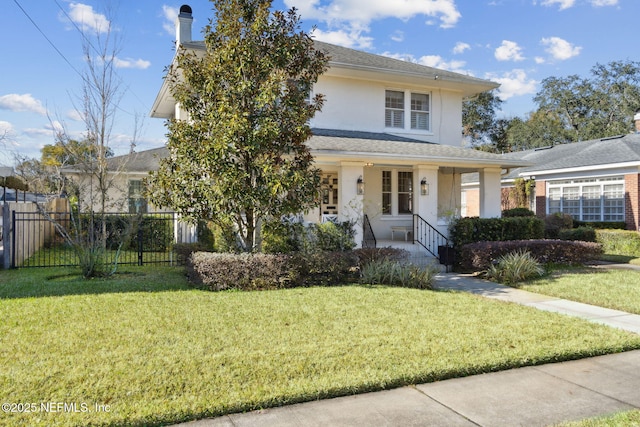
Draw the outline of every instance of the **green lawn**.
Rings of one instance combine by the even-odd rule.
[[[601,417],[597,417],[575,422],[564,423],[557,426],[558,427],[636,427],[640,425],[640,410],[633,410],[622,412],[608,416]]]
[[[518,287],[524,290],[599,306],[633,313],[640,314],[640,271],[579,267],[563,267],[542,278],[528,281]]]
[[[0,414],[0,425],[156,425],[292,403],[516,367],[640,348],[640,336],[580,320],[503,302],[491,301],[467,294],[386,287],[349,286],[288,289],[275,291],[212,293],[188,288],[180,269],[160,267],[130,269],[114,278],[86,281],[54,269],[0,271],[0,402],[76,404],[77,412]],[[97,412],[95,404],[110,410]]]

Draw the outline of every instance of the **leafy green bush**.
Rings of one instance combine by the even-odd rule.
[[[361,267],[361,282],[365,284],[378,284],[423,289],[433,289],[433,282],[437,273],[436,269],[432,267],[421,267],[411,264],[407,264],[387,259],[377,259],[369,262]]]
[[[578,241],[546,240],[528,240],[497,242],[479,242],[463,245],[460,249],[460,267],[466,271],[480,271],[489,269],[495,260],[506,254],[520,249],[529,251],[538,261],[544,264],[550,263],[567,264],[583,263],[598,258],[602,252],[602,247],[599,243]]]
[[[618,229],[625,230],[628,225],[624,222],[618,222],[600,221],[596,222],[592,221],[580,221],[573,219],[573,227],[580,227],[584,226],[586,227],[590,227],[594,229]]]
[[[572,229],[573,227],[573,217],[570,215],[562,213],[554,213],[546,216],[544,222],[545,226],[544,231],[544,237],[548,239],[557,239],[559,236],[561,230]]]
[[[596,241],[601,244],[602,244],[604,253],[608,254],[632,256],[640,257],[640,233],[635,231],[619,230],[596,230]]]
[[[582,226],[583,227],[579,227],[570,229],[563,229],[559,231],[558,235],[558,239],[563,240],[581,241],[596,242],[596,234],[594,228]]]
[[[503,218],[510,217],[534,217],[535,213],[529,209],[527,208],[514,208],[510,209],[504,210],[502,212],[502,216]]]
[[[294,223],[286,221],[273,220],[265,223],[262,228],[262,251],[265,253],[291,253],[301,250],[305,236],[306,231],[303,224],[299,223]]]
[[[491,265],[485,274],[487,278],[494,281],[510,285],[526,280],[542,276],[544,273],[544,269],[536,259],[527,250],[517,250],[506,254],[500,257],[495,264]]]
[[[496,241],[538,239],[544,237],[544,222],[539,218],[527,216],[527,217],[487,218],[472,217],[459,219],[452,225],[451,232],[451,238],[456,248],[466,244],[482,241]]]
[[[172,249],[176,256],[176,260],[178,265],[186,265],[189,258],[194,252],[210,252],[211,248],[207,244],[200,242],[193,243],[177,243],[173,244]]]
[[[354,223],[349,221],[337,223],[329,221],[319,224],[310,224],[307,239],[304,243],[306,252],[312,252],[317,250],[333,252],[336,251],[351,251],[356,245],[354,238],[355,236],[355,231],[353,227]]]

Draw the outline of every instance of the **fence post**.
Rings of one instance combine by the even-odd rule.
[[[15,263],[16,255],[16,248],[17,250],[16,242],[17,238],[16,233],[16,212],[12,211],[11,229],[12,233],[12,238],[10,254],[11,254],[11,268],[15,268],[16,266],[16,261]]]
[[[138,265],[141,266],[143,265],[143,220],[141,215],[140,214],[140,219],[138,222],[137,238],[138,246]]]
[[[3,225],[2,230],[3,252],[3,268],[8,270],[11,266],[11,249],[12,243],[10,239],[11,233],[11,229],[12,225],[10,221],[11,218],[9,204],[3,201],[2,217],[3,221],[2,222]]]

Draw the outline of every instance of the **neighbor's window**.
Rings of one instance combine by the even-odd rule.
[[[143,196],[143,184],[142,180],[129,180],[129,213],[147,213],[147,203]]]
[[[429,130],[429,95],[423,94],[411,93],[411,129]]]
[[[387,90],[385,93],[385,127],[404,128],[404,92]]]
[[[574,219],[582,221],[625,221],[624,177],[608,177],[606,178],[597,178],[554,181],[549,182],[547,192],[547,208],[549,214],[558,213],[570,214]]]

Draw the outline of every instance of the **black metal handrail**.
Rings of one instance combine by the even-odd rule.
[[[363,248],[376,248],[377,243],[370,221],[367,215],[365,213],[363,220]]]
[[[414,243],[418,243],[434,256],[438,257],[440,262],[448,267],[454,265],[454,251],[452,242],[444,235],[420,216],[421,215],[415,214],[413,216],[413,229]]]

